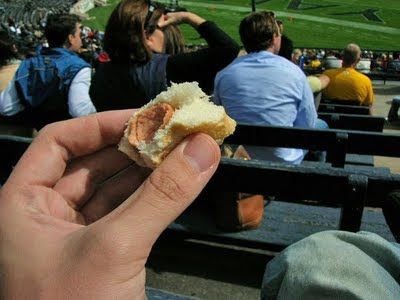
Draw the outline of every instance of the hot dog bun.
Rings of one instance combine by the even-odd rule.
[[[162,161],[175,147],[179,143],[187,136],[193,133],[202,132],[207,134],[214,138],[217,143],[221,145],[225,138],[235,131],[236,122],[228,116],[222,106],[218,106],[211,102],[209,98],[199,87],[197,82],[185,82],[187,83],[174,84],[136,112],[132,116],[129,120],[123,136],[119,145],[119,150],[123,152],[141,166],[148,167],[153,169],[157,167]]]

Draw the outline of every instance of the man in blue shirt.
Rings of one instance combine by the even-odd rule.
[[[317,123],[317,114],[314,104],[313,95],[305,75],[300,68],[288,60],[277,55],[280,49],[281,37],[278,25],[272,12],[260,11],[250,14],[242,20],[239,30],[242,42],[248,54],[237,58],[229,65],[217,74],[215,81],[214,94],[215,103],[223,105],[230,117],[234,118],[237,122],[255,125],[291,126],[306,128],[315,128]],[[245,147],[252,158],[282,162],[297,163],[301,162],[306,152],[300,149],[255,147]]]
[[[89,90],[91,79],[91,66],[77,55],[82,45],[79,20],[77,16],[67,14],[49,15],[45,30],[45,35],[50,47],[46,48],[38,47],[37,55],[22,61],[14,77],[6,89],[0,94],[0,114],[10,121],[39,129],[45,125],[52,122],[86,115],[97,112],[89,96]]]

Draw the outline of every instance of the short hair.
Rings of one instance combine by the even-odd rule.
[[[148,62],[151,58],[151,51],[145,43],[145,34],[152,34],[157,27],[157,23],[162,14],[163,10],[160,6],[156,8],[148,20],[149,12],[149,0],[122,0],[116,7],[111,14],[106,26],[104,38],[104,49],[110,57],[112,62],[121,63],[135,63],[142,64]]]
[[[45,36],[47,40],[49,45],[51,48],[58,47],[62,47],[67,43],[69,34],[75,35],[76,30],[76,24],[80,22],[80,20],[78,16],[70,14],[51,14],[47,19],[45,30]]]
[[[0,66],[3,66],[7,64],[9,60],[13,59],[11,58],[16,58],[15,42],[13,38],[9,35],[9,33],[3,30],[0,30]]]
[[[349,66],[355,63],[360,59],[361,55],[361,50],[359,46],[357,44],[351,43],[352,44],[348,44],[344,49],[343,54],[343,64],[347,66]]]
[[[280,34],[278,26],[275,17],[273,13],[268,11],[258,11],[250,14],[243,19],[240,24],[239,31],[241,39],[245,49],[248,53],[261,51],[269,48],[272,44],[274,35],[278,35]]]

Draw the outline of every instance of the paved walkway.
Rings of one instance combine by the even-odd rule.
[[[381,116],[387,117],[391,104],[393,97],[400,94],[400,81],[390,81],[385,84],[381,81],[373,81],[374,92],[375,94],[374,115]],[[389,167],[393,173],[400,173],[400,158],[393,158],[375,156],[375,166]],[[386,124],[385,127],[384,132],[389,132],[396,133],[400,134],[400,122],[395,124]]]

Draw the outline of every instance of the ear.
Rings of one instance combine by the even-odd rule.
[[[74,35],[70,34],[69,34],[67,39],[65,43],[65,45],[67,48],[70,47],[73,41],[74,37]]]

